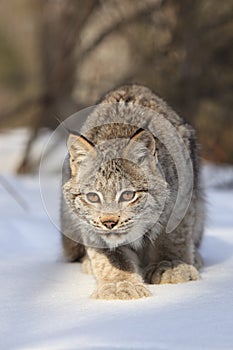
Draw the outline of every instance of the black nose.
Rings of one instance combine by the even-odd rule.
[[[106,221],[102,221],[102,223],[106,228],[110,229],[110,230],[114,228],[118,222],[119,221],[108,220]]]

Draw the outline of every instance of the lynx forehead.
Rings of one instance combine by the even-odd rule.
[[[150,295],[142,280],[153,283],[173,283],[198,279],[198,273],[196,268],[200,266],[200,260],[197,250],[202,236],[204,216],[202,193],[199,184],[199,161],[197,152],[195,130],[181,118],[162,100],[145,87],[137,85],[127,85],[110,92],[90,114],[83,126],[80,134],[70,133],[67,143],[68,155],[63,167],[63,194],[61,212],[61,223],[64,252],[71,261],[82,259],[88,261],[99,285],[94,295],[97,298],[115,299],[134,298]]]

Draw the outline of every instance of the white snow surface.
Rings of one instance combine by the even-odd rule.
[[[233,349],[233,188],[223,189],[207,185],[208,218],[201,251],[205,264],[201,272],[201,280],[184,284],[170,285],[153,285],[149,286],[153,296],[149,298],[129,301],[112,301],[94,300],[89,297],[96,284],[92,276],[83,274],[78,263],[65,263],[62,258],[59,232],[47,214],[42,202],[38,176],[15,176],[6,171],[7,165],[2,163],[0,183],[0,349],[46,350],[137,349],[171,350],[202,349],[216,350]],[[54,218],[59,212],[59,182],[56,175],[46,176],[46,191],[50,199]],[[206,167],[205,178],[206,185],[216,174],[216,166]],[[218,185],[221,181],[221,176],[229,178],[229,167],[227,172],[223,169],[218,172]],[[12,190],[18,196],[12,195]]]

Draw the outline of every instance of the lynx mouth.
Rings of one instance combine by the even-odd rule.
[[[129,233],[128,229],[127,231],[120,231],[119,229],[117,230],[109,230],[107,231],[103,230],[99,231],[98,229],[97,233],[98,235],[109,238],[115,237],[119,237],[127,235]]]
[[[95,226],[95,230],[98,235],[110,238],[113,237],[119,237],[127,235],[132,229],[134,225],[132,223],[129,225],[119,226],[115,228],[111,229],[104,229],[101,227]]]

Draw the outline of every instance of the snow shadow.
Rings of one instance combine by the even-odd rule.
[[[218,265],[230,259],[233,255],[233,245],[227,241],[224,240],[219,237],[208,235],[205,235],[200,249],[201,255],[204,261],[203,271],[204,270],[206,266],[207,267],[215,265]],[[220,237],[221,231],[221,230],[219,230],[219,235]]]

